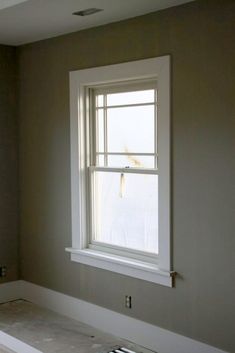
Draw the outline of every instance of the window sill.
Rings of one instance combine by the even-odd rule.
[[[103,269],[121,274],[132,277],[159,284],[167,286],[172,288],[173,284],[174,272],[170,272],[161,270],[156,264],[148,263],[132,259],[119,256],[98,251],[97,250],[85,249],[82,250],[73,248],[66,248],[66,251],[70,252],[71,256],[71,261],[78,262],[87,265]]]

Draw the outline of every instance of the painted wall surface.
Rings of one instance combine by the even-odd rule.
[[[0,265],[7,265],[7,276],[4,278],[0,278],[0,283],[18,279],[18,152],[17,123],[16,110],[17,106],[16,95],[16,52],[15,48],[0,45]]]
[[[235,140],[235,20],[235,2],[228,0],[202,0],[130,20],[90,29],[24,46],[19,49],[20,82],[20,159],[21,255],[22,275],[24,279],[134,317],[235,353],[235,258],[234,254],[235,244],[235,160],[234,156]],[[147,58],[167,54],[172,55],[172,211],[173,265],[178,274],[175,288],[169,288],[98,269],[73,263],[64,249],[71,244],[70,173],[69,98],[69,71]],[[133,309],[124,309],[124,297],[127,293],[133,297]]]

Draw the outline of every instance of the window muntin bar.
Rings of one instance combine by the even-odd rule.
[[[123,108],[127,107],[131,107],[148,106],[153,106],[156,104],[153,102],[149,103],[140,103],[126,104],[112,105],[114,106],[108,105],[97,106],[96,109],[98,111],[105,108],[113,109],[118,108],[125,107]]]

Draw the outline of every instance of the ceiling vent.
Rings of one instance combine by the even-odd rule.
[[[73,15],[82,16],[86,16],[94,14],[98,12],[103,11],[103,9],[95,8],[89,8],[84,10],[78,11],[73,13]]]

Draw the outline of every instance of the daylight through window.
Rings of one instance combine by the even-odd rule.
[[[104,243],[124,248],[157,254],[158,250],[158,187],[157,164],[157,91],[156,82],[146,83],[139,82],[131,86],[116,86],[91,90],[92,96],[91,104],[94,105],[91,124],[94,130],[93,134],[95,142],[93,152],[93,165],[90,169],[91,174],[92,206],[92,235],[91,244]]]

